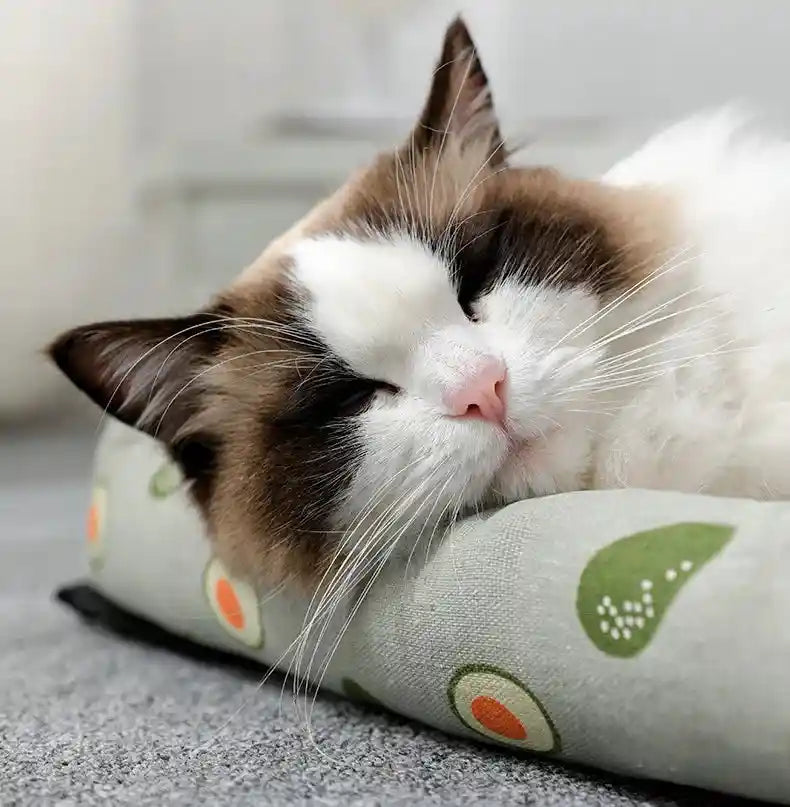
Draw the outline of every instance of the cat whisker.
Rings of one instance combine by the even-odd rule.
[[[438,517],[435,520],[433,517],[436,507],[443,499],[443,495],[446,489],[454,479],[455,474],[451,473],[445,481],[441,488],[434,493],[434,504],[425,518],[425,525],[433,524],[433,526],[426,551],[426,562],[429,556],[428,552],[430,548],[430,542],[432,541],[438,526],[441,522],[449,507],[449,502],[445,503]],[[415,540],[406,561],[404,571],[404,583],[406,582],[411,562],[418,547],[420,542],[419,540]]]
[[[380,559],[375,557],[363,568],[357,570],[355,577],[349,584],[350,589],[354,588],[367,577],[367,582],[363,590],[358,594],[352,607],[338,633],[325,655],[325,659],[319,667],[316,682],[317,688],[321,686],[331,661],[354,618],[363,604],[370,590],[385,567],[400,539],[408,532],[415,520],[419,517],[424,505],[432,498],[434,492],[431,488],[425,494],[418,507],[414,508],[412,517],[387,544],[379,550]],[[306,715],[309,729],[313,709],[315,702],[315,696],[309,711]],[[315,657],[315,652],[309,662],[307,674],[312,667]],[[426,487],[431,480],[427,478],[421,487]],[[316,648],[320,646],[321,636],[315,644]],[[414,491],[414,496],[418,496],[418,491]]]
[[[504,222],[499,222],[470,239],[458,248],[450,260],[451,265],[457,261],[461,253],[470,246],[490,233],[506,225],[509,222],[503,221]]]
[[[431,183],[430,196],[429,217],[432,218],[434,192],[438,169],[442,159],[448,135],[454,119],[458,106],[459,101],[462,95],[471,70],[474,62],[474,52],[468,54],[466,66],[462,78],[458,83],[458,87],[450,109],[445,129],[442,136],[437,154],[435,158],[433,174]],[[439,67],[436,72],[438,72],[456,61],[454,58],[451,62]]]
[[[460,195],[450,214],[449,220],[451,223],[462,208],[466,200],[481,184],[492,176],[497,175],[508,168],[505,167],[495,170],[492,174],[483,178],[482,182],[478,183],[476,181],[481,172],[488,166],[491,161],[504,147],[504,141],[500,141],[499,145],[491,151],[468,182],[466,186]]]
[[[635,370],[633,378],[627,376],[614,380],[630,380],[634,383],[640,383],[645,380],[653,380],[676,370],[686,368],[698,361],[723,355],[754,350],[755,346],[746,345],[738,347],[712,351],[685,357],[680,357],[667,362],[665,367],[662,371],[654,373],[645,373],[647,379],[641,379]],[[589,392],[598,389],[606,391],[624,386],[596,385],[587,386],[580,384],[569,389],[576,391],[585,390]],[[655,363],[656,368],[663,363]]]
[[[329,561],[326,570],[318,583],[314,594],[307,608],[307,614],[320,612],[321,601],[331,593],[335,581],[343,574],[344,568],[352,563],[352,555],[365,539],[368,532],[376,527],[376,520],[372,525],[368,525],[361,536],[357,536],[354,545],[350,546],[358,530],[366,522],[380,500],[389,490],[394,481],[401,475],[406,473],[421,461],[423,457],[418,457],[413,462],[391,475],[373,494],[366,505],[362,507],[354,523],[344,535],[343,540],[339,543]],[[376,518],[381,519],[386,518],[390,509],[396,506],[398,502],[393,502],[384,512]],[[339,568],[335,566],[337,559],[343,558]],[[333,575],[334,581],[327,577]]]
[[[230,357],[222,361],[213,363],[198,373],[192,376],[175,394],[171,399],[159,417],[153,432],[156,437],[168,412],[177,399],[182,394],[193,384],[208,373],[234,361],[256,355],[282,352],[282,350],[263,350],[253,351]]]
[[[305,619],[306,624],[302,631],[290,642],[277,659],[273,661],[270,668],[259,680],[250,696],[242,701],[239,705],[208,739],[199,744],[190,754],[195,756],[201,751],[232,723],[241,711],[245,708],[267,683],[272,675],[280,671],[284,662],[290,657],[291,659],[286,670],[286,675],[290,672],[294,663],[294,653],[299,653],[302,643],[306,641],[305,631],[310,631],[313,621],[308,622],[307,615]],[[308,614],[320,591],[321,586],[317,587],[307,611]],[[297,665],[297,671],[301,667]]]
[[[161,373],[167,363],[178,350],[182,348],[191,340],[202,336],[208,333],[230,330],[243,330],[244,328],[257,330],[261,327],[256,323],[246,323],[242,324],[235,323],[231,324],[225,324],[218,326],[205,329],[191,335],[177,344],[167,355],[161,363],[151,383],[151,389],[149,393],[149,404]],[[288,352],[285,348],[281,352]]]
[[[300,645],[300,650],[294,658],[295,686],[294,696],[298,695],[301,680],[307,681],[317,653],[334,614],[339,606],[344,600],[364,578],[375,561],[376,556],[384,552],[388,558],[387,545],[381,546],[381,535],[390,530],[406,509],[430,481],[429,476],[415,489],[405,491],[393,508],[394,516],[384,529],[374,529],[370,538],[363,548],[351,551],[345,559],[350,561],[348,574],[342,579],[339,571],[335,575],[328,590],[323,592],[313,614],[302,631],[303,639]],[[307,641],[319,617],[323,623],[318,634],[313,643],[313,650],[304,673],[302,671],[303,655],[307,646]],[[415,509],[410,520],[398,533],[398,537],[405,532],[421,510],[421,506]],[[359,595],[356,599],[356,606],[346,621],[346,627],[361,603],[362,599]],[[341,634],[330,648],[329,657],[333,654],[345,630],[345,626]],[[372,552],[373,558],[367,559]]]
[[[162,339],[140,355],[127,369],[111,392],[105,405],[97,428],[97,432],[103,425],[106,417],[112,404],[124,383],[131,375],[136,368],[149,356],[169,341],[183,334],[203,328],[207,325],[223,322],[227,319],[223,317],[219,317],[214,320],[207,323],[203,322],[186,327]]]
[[[451,245],[451,241],[460,230],[460,226],[454,220],[461,209],[457,203],[452,210],[444,229],[442,236],[439,240],[440,246],[443,251],[447,251]],[[502,167],[485,176],[481,179],[472,187],[467,189],[467,195],[475,191],[486,182],[507,170],[507,167]]]
[[[629,324],[616,329],[597,340],[572,359],[577,360],[612,343],[617,340],[625,338],[634,334],[662,323],[694,312],[703,310],[710,307],[711,303],[707,301],[703,302],[650,319],[643,316],[636,318],[636,324]],[[723,316],[723,313],[716,316]]]
[[[596,324],[604,317],[609,315],[633,296],[665,275],[691,263],[697,256],[681,261],[676,260],[678,256],[688,252],[688,248],[679,251],[672,258],[654,269],[634,285],[627,288],[611,301],[572,328],[557,342],[552,346],[551,350],[558,348],[570,338],[580,336]]]

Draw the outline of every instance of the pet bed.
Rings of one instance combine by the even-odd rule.
[[[314,644],[293,645],[315,604],[286,588],[263,592],[231,576],[212,552],[178,471],[155,441],[115,422],[109,422],[98,445],[86,543],[92,587],[113,604],[186,640],[288,669],[297,650],[322,686],[357,700],[369,701],[452,733],[503,745],[518,753],[545,754],[632,776],[649,777],[790,804],[790,583],[790,505],[637,490],[572,493],[524,501],[465,520],[427,558],[387,566],[364,597],[342,602],[329,624],[315,623]],[[353,611],[348,628],[335,648],[334,638]]]

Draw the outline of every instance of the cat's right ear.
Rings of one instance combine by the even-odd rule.
[[[123,422],[171,445],[183,426],[201,407],[200,373],[210,365],[219,348],[225,330],[221,325],[228,318],[202,313],[185,317],[105,322],[79,327],[62,334],[49,348],[50,357],[69,379],[101,408]]]
[[[481,148],[488,158],[488,164],[494,168],[505,164],[507,155],[501,135],[487,76],[484,71],[471,36],[463,20],[459,16],[447,27],[440,58],[434,72],[428,96],[417,124],[412,134],[412,145],[421,150],[434,148],[441,149],[447,138],[454,138],[463,150],[471,146]]]

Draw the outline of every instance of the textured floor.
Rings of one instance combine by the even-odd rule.
[[[618,782],[584,771],[523,759],[453,739],[396,717],[369,712],[330,696],[318,698],[313,718],[314,746],[286,696],[281,703],[281,678],[259,689],[249,673],[213,667],[94,632],[51,600],[52,589],[81,575],[79,549],[91,440],[17,433],[0,441],[0,805],[37,805],[367,805],[673,805],[744,804],[699,792],[642,783]]]

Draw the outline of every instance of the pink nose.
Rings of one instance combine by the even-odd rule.
[[[456,388],[445,393],[443,400],[451,416],[460,417],[478,417],[494,423],[503,423],[505,415],[505,403],[503,397],[503,390],[506,373],[505,365],[501,360],[492,357],[484,362]]]

